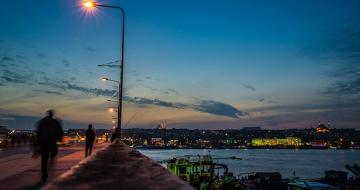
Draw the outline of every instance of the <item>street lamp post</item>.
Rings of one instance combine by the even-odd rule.
[[[124,47],[125,19],[125,13],[123,9],[123,8],[117,6],[98,4],[93,1],[87,1],[83,3],[83,5],[84,7],[89,8],[101,7],[110,8],[120,9],[120,10],[122,14],[122,41],[121,56],[120,75],[119,91],[118,100],[119,98],[118,107],[118,118],[117,116],[118,121],[117,124],[118,132],[117,136],[121,139],[121,135],[122,117],[122,108],[123,96],[123,92],[124,64]]]

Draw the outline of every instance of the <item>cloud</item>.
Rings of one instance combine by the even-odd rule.
[[[6,56],[4,56],[3,58],[2,56],[1,62],[9,61],[10,62],[14,61],[14,59],[10,57]]]
[[[138,105],[155,105],[163,107],[174,108],[183,109],[188,108],[192,107],[186,104],[173,102],[164,101],[157,99],[151,99],[140,97],[136,97],[124,96],[124,101],[125,101],[137,104]]]
[[[7,56],[5,56],[1,58],[0,61],[0,66],[4,68],[5,67],[12,67],[16,66],[15,61],[15,59],[11,57]]]
[[[85,49],[90,52],[94,52],[95,50],[95,49],[89,46],[86,46]]]
[[[11,71],[7,69],[3,69],[2,71],[2,75],[1,73],[0,78],[3,82],[3,83],[7,83],[7,82],[20,84],[24,83],[28,83],[30,79],[32,76],[32,74],[22,75],[24,74],[19,74],[15,72]]]
[[[163,107],[178,109],[191,109],[200,112],[216,115],[229,117],[234,118],[238,118],[247,114],[228,104],[211,100],[203,100],[196,104],[188,104],[177,102],[164,101],[159,99],[151,99],[147,98],[137,97],[124,96],[124,101],[136,104],[137,106],[152,105]],[[118,91],[114,89],[105,89],[88,87],[75,84],[67,80],[63,79],[50,78],[45,76],[37,79],[35,79],[30,75],[21,75],[10,71],[6,69],[2,71],[3,75],[0,77],[4,82],[21,83],[32,84],[30,83],[36,82],[37,84],[55,89],[60,89],[64,91],[76,91],[87,94],[97,96],[103,96],[112,97],[116,95]],[[44,93],[56,95],[63,95],[63,93],[58,91],[50,90],[43,90],[38,89],[33,91]],[[176,89],[169,88],[167,92],[176,92]],[[153,88],[147,87],[153,90],[157,90]]]
[[[116,63],[119,63],[119,60],[114,60],[116,61],[112,61],[107,63],[97,65],[98,67],[102,67],[115,68],[120,68],[120,65]]]
[[[42,59],[46,58],[46,54],[44,53],[38,53],[37,56],[38,58]]]
[[[177,91],[176,90],[172,88],[168,88],[167,91],[173,93],[177,93]]]
[[[244,87],[253,91],[256,91],[256,88],[251,85],[244,84],[243,87]]]
[[[265,102],[266,99],[261,97],[254,97],[250,96],[249,98],[248,96],[248,99],[253,100],[260,102]],[[272,102],[268,101],[270,103],[274,103]]]
[[[26,57],[22,55],[16,55],[16,58],[19,59],[24,59]]]
[[[64,59],[61,60],[61,61],[65,67],[70,67],[70,62],[68,60]]]
[[[360,92],[360,26],[358,25],[356,26],[350,26],[345,28],[339,32],[328,36],[324,39],[320,40],[317,42],[301,50],[301,54],[312,58],[321,59],[326,61],[333,64],[334,68],[332,71],[325,73],[325,75],[336,80],[324,91],[322,91],[326,94],[335,96],[340,97],[354,96],[359,98]]]
[[[258,101],[261,102],[265,101],[265,99],[263,98],[259,98]]]
[[[139,97],[133,97],[125,96],[123,100],[129,102],[133,103],[137,105],[154,105],[164,107],[180,109],[192,109],[199,112],[206,113],[214,115],[224,116],[234,118],[241,118],[239,117],[244,116],[249,115],[245,112],[241,111],[234,107],[228,104],[211,100],[203,100],[198,104],[186,104],[182,103],[174,102],[163,101],[158,99],[151,99]]]
[[[200,112],[211,113],[209,114],[220,115],[234,118],[238,118],[241,116],[245,116],[248,114],[245,112],[243,112],[232,106],[231,105],[220,102],[218,102],[211,100],[202,100],[199,105],[194,105],[194,109]]]
[[[62,93],[57,91],[43,90],[37,89],[32,91],[36,92],[43,93],[57,95],[65,95]]]
[[[61,89],[66,91],[67,90],[74,90],[87,94],[99,96],[111,96],[118,91],[114,90],[104,89],[85,87],[76,85],[69,82],[70,81],[63,80],[49,79],[51,78],[44,77],[45,81],[39,82],[40,85],[50,86],[49,87]]]

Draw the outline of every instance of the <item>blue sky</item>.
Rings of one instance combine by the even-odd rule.
[[[157,0],[151,1],[139,0],[105,1],[99,3],[121,6],[126,10],[125,89],[124,122],[129,124],[125,127],[153,127],[165,119],[171,127],[192,128],[239,128],[249,126],[260,126],[266,128],[301,128],[314,126],[319,122],[331,122],[334,127],[359,127],[360,55],[360,1],[289,1],[181,0]],[[114,79],[119,79],[119,60],[121,48],[121,16],[117,10],[99,8],[89,12],[81,8],[81,1],[73,0],[34,1],[4,0],[0,9],[0,124],[15,128],[30,128],[46,109],[55,108],[62,119],[67,122],[66,127],[82,127],[91,122],[100,128],[111,128],[111,114],[105,110],[113,105],[105,101],[116,93],[116,84],[98,80],[104,76]]]

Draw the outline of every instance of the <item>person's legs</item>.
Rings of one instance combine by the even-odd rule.
[[[89,156],[88,155],[89,149],[89,145],[90,144],[86,143],[85,153],[85,157]]]
[[[50,153],[50,160],[48,169],[49,167],[52,168],[53,168],[56,162],[56,157],[58,153],[58,148],[56,147],[52,149]]]
[[[49,155],[49,151],[44,151],[44,149],[41,153],[41,159],[42,175],[42,180],[44,180],[45,181],[48,177],[48,173],[47,168]]]
[[[90,143],[89,148],[89,155],[91,155],[93,146],[93,143]]]

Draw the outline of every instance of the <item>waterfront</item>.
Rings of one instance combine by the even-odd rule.
[[[238,175],[239,173],[256,172],[280,172],[284,178],[292,177],[295,171],[296,176],[309,179],[323,177],[326,170],[335,170],[348,171],[344,168],[346,164],[359,164],[360,158],[360,150],[307,150],[285,149],[273,149],[269,150],[263,149],[217,149],[213,150],[201,149],[174,149],[170,150],[140,150],[140,152],[156,161],[160,161],[179,156],[188,155],[202,155],[207,154],[209,150],[211,154],[214,158],[221,157],[227,157],[234,156],[242,158],[242,160],[219,160],[220,163],[224,163],[229,167],[229,171],[234,173],[234,175]]]

